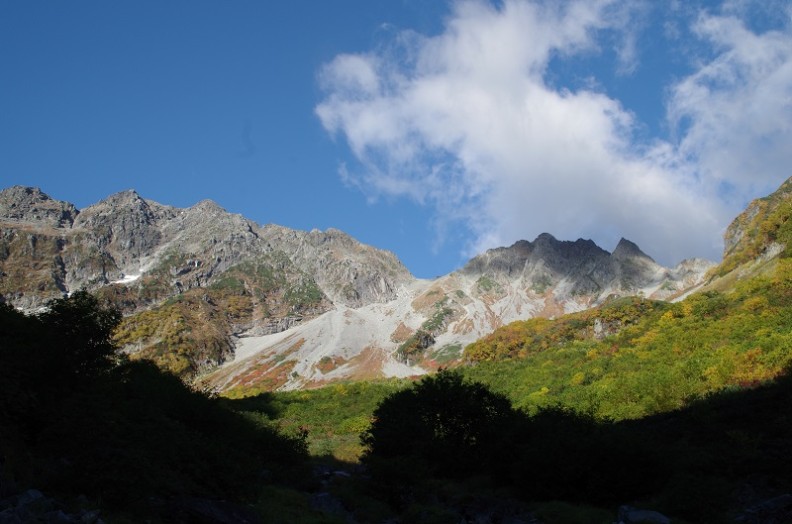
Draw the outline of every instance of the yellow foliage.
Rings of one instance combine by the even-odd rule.
[[[334,387],[334,391],[336,394],[344,396],[348,394],[348,390],[345,384],[340,384]]]
[[[692,315],[693,314],[694,302],[693,300],[688,299],[682,303],[682,310],[683,316],[688,317]]]
[[[719,389],[723,387],[726,383],[726,378],[717,365],[714,365],[707,368],[702,372],[702,376],[710,387],[714,389]]]
[[[632,344],[639,346],[644,345],[648,345],[655,341],[659,335],[659,331],[656,329],[652,329],[647,331],[641,336],[631,341]]]
[[[757,313],[770,306],[769,305],[767,298],[760,295],[759,295],[746,299],[743,305],[744,308],[754,313]]]
[[[536,391],[530,394],[530,397],[541,397],[545,396],[549,393],[550,389],[548,387],[544,386],[543,387]]]

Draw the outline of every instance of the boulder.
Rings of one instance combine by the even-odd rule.
[[[624,505],[618,509],[618,524],[671,524],[671,520],[664,515],[656,511],[639,509],[630,506]]]

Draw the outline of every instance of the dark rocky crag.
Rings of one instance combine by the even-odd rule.
[[[539,293],[562,282],[566,282],[565,292],[572,296],[589,295],[605,298],[611,293],[619,294],[634,293],[646,287],[656,287],[655,296],[659,292],[662,298],[667,298],[689,286],[688,280],[696,279],[702,269],[711,266],[709,262],[696,259],[685,260],[674,268],[664,268],[647,255],[634,243],[622,238],[613,252],[609,253],[595,244],[592,240],[560,241],[548,233],[543,233],[532,242],[521,240],[509,247],[492,249],[472,259],[462,268],[461,273],[470,277],[484,277],[503,282],[519,279]]]

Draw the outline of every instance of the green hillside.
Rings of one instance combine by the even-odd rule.
[[[673,304],[653,303],[638,299],[629,300],[553,320],[531,320],[511,324],[467,347],[465,355],[473,365],[464,371],[467,376],[482,381],[509,396],[517,406],[530,409],[559,404],[599,416],[618,419],[635,418],[684,406],[688,401],[725,388],[753,386],[778,376],[792,359],[792,259],[778,259],[770,274],[739,282],[728,292],[708,291],[692,295],[682,302]],[[619,325],[619,331],[598,340],[592,333],[594,321]]]

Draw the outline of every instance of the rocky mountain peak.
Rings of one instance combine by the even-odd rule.
[[[317,229],[313,229],[307,234],[307,238],[313,243],[318,244],[323,244],[328,243],[332,244],[352,246],[359,243],[356,240],[346,233],[336,228],[329,228],[324,231]]]
[[[578,239],[574,241],[562,241],[547,233],[541,233],[533,242],[519,241],[507,248],[492,249],[472,259],[460,272],[470,277],[494,279],[504,286],[518,278],[530,288],[541,292],[565,282],[558,292],[559,296],[577,296],[616,292],[621,293],[637,292],[654,284],[663,270],[635,244],[625,239],[621,240],[612,254],[600,247],[590,239]]]
[[[136,264],[139,259],[150,254],[161,242],[162,236],[159,226],[160,222],[173,213],[167,207],[145,200],[135,190],[126,190],[112,195],[82,210],[73,225],[74,229],[84,231],[91,237],[95,246],[104,248],[119,268]]]
[[[338,229],[330,228],[325,231],[315,229],[309,232],[297,231],[274,225],[268,225],[261,228],[262,235],[271,246],[287,254],[306,273],[314,276],[320,287],[332,300],[345,306],[356,307],[375,302],[384,302],[394,299],[401,287],[413,281],[414,277],[392,252],[365,245]]]
[[[53,199],[38,188],[17,185],[0,191],[0,220],[10,220],[35,223],[53,227],[70,227],[79,213],[73,204]]]
[[[548,233],[541,233],[533,242],[522,240],[516,242],[507,248],[495,248],[475,257],[463,268],[463,272],[485,272],[489,270],[513,272],[519,267],[540,262],[551,266],[557,263],[564,265],[577,259],[590,258],[602,258],[607,257],[608,253],[596,245],[592,240],[580,239],[573,241],[561,241]]]
[[[558,240],[550,233],[545,232],[538,235],[534,241],[534,244],[553,244],[558,243]]]
[[[204,199],[189,208],[190,210],[199,211],[212,214],[224,214],[228,213],[225,209],[214,201],[210,199]]]
[[[213,244],[219,242],[229,242],[233,244],[241,242],[251,242],[258,238],[259,226],[254,222],[245,218],[240,214],[230,213],[214,201],[206,199],[186,209],[178,228],[183,230],[176,235],[191,242],[200,244],[209,241]]]
[[[103,201],[119,204],[126,202],[136,202],[143,201],[142,197],[138,194],[136,190],[132,189],[128,189],[116,193],[109,196]]]
[[[654,260],[643,252],[636,244],[622,237],[611,255],[615,259],[642,258],[647,259],[652,262],[654,262]]]

